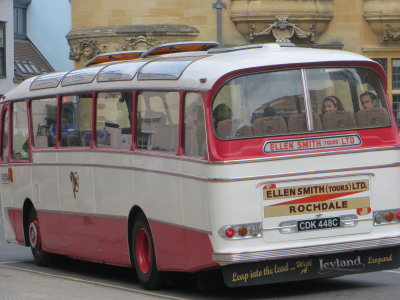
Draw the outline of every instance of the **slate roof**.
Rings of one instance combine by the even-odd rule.
[[[53,68],[44,57],[31,41],[28,39],[24,40],[16,39],[14,41],[14,82],[19,83],[26,79],[37,75],[56,71]]]

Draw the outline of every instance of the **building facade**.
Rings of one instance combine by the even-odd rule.
[[[387,73],[389,94],[399,124],[400,119],[400,7],[397,0],[216,0],[205,1],[187,0],[149,0],[145,1],[121,0],[71,0],[72,16],[72,28],[67,37],[70,47],[70,58],[75,61],[76,66],[81,66],[95,55],[102,53],[129,50],[147,49],[159,44],[182,41],[205,40],[219,41],[223,45],[239,45],[255,43],[284,42],[291,42],[304,47],[341,49],[358,53],[374,59],[381,63]]]
[[[10,0],[0,0],[0,96],[12,88],[13,84],[14,70],[14,49],[13,26],[13,2]]]

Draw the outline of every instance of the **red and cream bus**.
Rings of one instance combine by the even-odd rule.
[[[225,283],[232,287],[327,277],[397,268],[400,264],[400,145],[399,134],[387,99],[384,70],[375,62],[357,54],[340,51],[286,47],[276,44],[254,45],[232,48],[219,48],[213,41],[162,45],[146,52],[111,53],[97,57],[80,70],[41,75],[27,80],[4,96],[0,103],[1,119],[0,190],[6,241],[32,247],[35,263],[46,266],[51,255],[59,254],[78,259],[134,268],[143,287],[153,289],[161,286],[166,274],[171,271],[203,274],[208,270],[221,270]]]

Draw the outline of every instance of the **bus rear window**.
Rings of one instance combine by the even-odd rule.
[[[259,137],[322,131],[349,130],[387,126],[391,125],[389,114],[382,85],[378,77],[372,70],[364,68],[315,68],[303,70],[288,70],[250,74],[237,77],[229,81],[220,89],[213,103],[213,123],[216,136],[222,139],[233,139],[247,137]]]

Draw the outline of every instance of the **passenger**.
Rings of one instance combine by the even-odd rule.
[[[342,103],[340,99],[335,96],[329,96],[325,98],[324,97],[322,108],[322,114],[326,113],[327,112],[344,111],[344,108]]]
[[[232,115],[232,111],[230,107],[226,104],[224,103],[220,103],[222,104],[217,105],[213,111],[213,118],[214,128],[217,128],[217,124],[221,121],[229,119],[231,119]]]
[[[363,108],[363,109],[367,109],[371,108],[376,107],[377,103],[377,96],[373,93],[368,91],[363,93],[360,96],[360,101]]]

